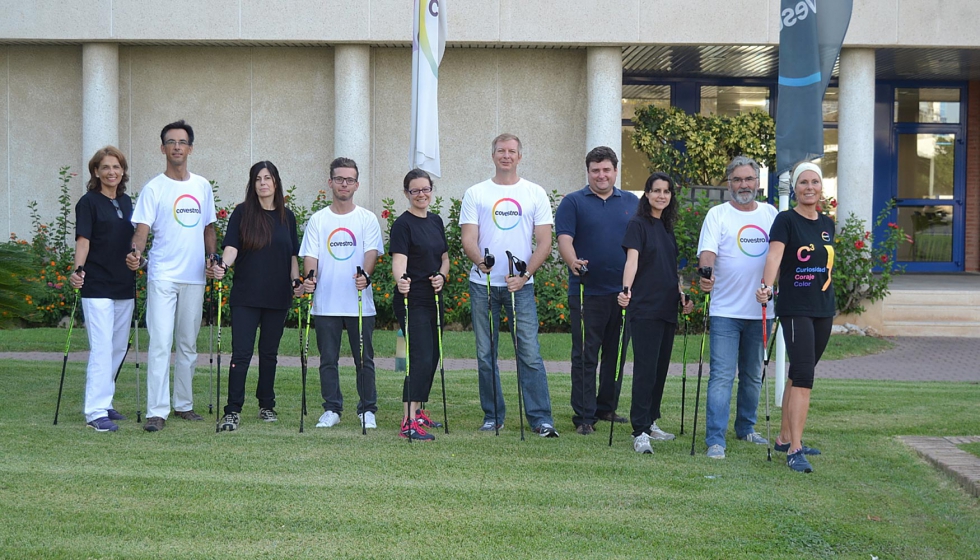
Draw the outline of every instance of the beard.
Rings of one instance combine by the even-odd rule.
[[[732,198],[739,204],[744,205],[749,203],[756,199],[756,191],[748,191],[744,192],[736,191],[732,191]]]

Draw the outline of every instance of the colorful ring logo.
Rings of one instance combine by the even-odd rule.
[[[201,222],[201,205],[199,201],[188,193],[177,198],[174,203],[173,211],[174,219],[182,226],[188,228],[196,227]]]
[[[352,231],[346,228],[337,228],[328,235],[327,242],[327,248],[328,252],[335,260],[342,261],[350,259],[355,253],[357,245],[356,239]]]
[[[746,225],[739,230],[737,236],[737,246],[745,255],[754,258],[763,256],[767,254],[769,238],[765,230],[758,226],[754,225]]]
[[[504,198],[497,201],[493,206],[491,210],[494,223],[501,230],[509,230],[514,228],[521,223],[522,211],[522,207],[515,199],[509,198]]]

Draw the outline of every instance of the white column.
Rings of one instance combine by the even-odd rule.
[[[354,199],[358,205],[374,210],[376,204],[372,197],[371,170],[371,92],[370,47],[366,45],[337,45],[335,49],[335,106],[334,157],[349,157],[357,163],[359,173],[360,185]]]
[[[82,44],[82,165],[77,169],[83,185],[89,178],[87,166],[89,160],[97,150],[107,145],[119,146],[119,69],[118,44],[94,43]]]
[[[587,116],[585,153],[598,146],[606,146],[612,148],[621,159],[622,155],[621,145],[622,133],[621,122],[622,104],[622,47],[588,47],[587,52]]]
[[[839,224],[852,212],[871,226],[876,213],[873,207],[874,161],[875,57],[875,49],[844,48],[840,55],[838,155],[838,208]]]

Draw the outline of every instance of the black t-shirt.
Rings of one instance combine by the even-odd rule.
[[[235,274],[229,304],[270,309],[289,309],[293,297],[292,288],[291,266],[299,252],[299,245],[294,214],[289,209],[285,209],[285,223],[278,220],[278,210],[263,211],[262,217],[268,220],[272,226],[271,242],[260,249],[252,251],[242,250],[239,237],[244,205],[238,205],[230,217],[223,243],[224,247],[234,247],[239,251],[235,261]]]
[[[123,216],[119,217],[112,200],[98,191],[90,191],[81,197],[76,206],[76,239],[82,237],[89,240],[89,252],[84,266],[85,276],[81,296],[85,298],[132,299],[134,295],[134,273],[127,268],[125,260],[131,248],[134,227],[131,221],[133,210],[132,201],[128,195],[122,194],[115,199]]]
[[[677,266],[678,249],[675,236],[666,230],[664,223],[659,219],[650,220],[639,216],[633,216],[626,227],[626,231],[622,244],[623,250],[634,249],[638,251],[638,263],[636,275],[633,282],[631,299],[628,311],[632,318],[649,320],[654,319],[676,324],[677,320],[679,297]]]
[[[439,215],[428,212],[426,218],[420,218],[405,210],[393,223],[390,233],[389,255],[402,254],[408,256],[406,271],[411,280],[410,298],[433,300],[434,293],[429,276],[433,273],[439,271],[442,263],[442,255],[448,251],[448,244],[446,239],[443,221]]]
[[[781,316],[831,317],[835,315],[835,298],[831,278],[834,261],[834,243],[835,223],[828,217],[821,214],[814,220],[807,219],[792,209],[778,214],[773,223],[770,233],[770,243],[776,241],[784,243],[785,247],[780,265],[778,282],[779,290],[776,300],[776,315]]]

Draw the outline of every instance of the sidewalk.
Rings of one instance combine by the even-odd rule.
[[[973,338],[923,337],[894,337],[895,348],[880,354],[818,363],[816,373],[817,379],[851,379],[913,381],[955,381],[980,382],[980,341]],[[63,360],[63,354],[50,352],[8,352],[0,354],[2,360],[57,361]],[[446,371],[477,370],[476,359],[445,359]],[[549,374],[570,373],[570,361],[546,361],[545,366]],[[377,357],[375,362],[378,369],[394,370],[395,360],[390,357]],[[279,365],[286,367],[300,367],[300,357],[279,357]],[[89,352],[73,352],[68,355],[71,362],[86,362]],[[500,370],[506,372],[517,371],[514,360],[500,360]],[[210,361],[207,352],[198,354],[197,367],[207,367]],[[683,365],[674,363],[670,365],[669,375],[681,375]],[[694,362],[687,365],[687,376],[697,376],[698,364]],[[311,369],[319,366],[318,356],[310,356],[308,364]],[[352,358],[341,358],[340,366],[353,366]],[[626,363],[624,375],[632,375],[632,363]],[[708,375],[710,368],[706,356],[703,374]],[[146,354],[140,352],[140,363],[146,364]],[[257,367],[257,357],[253,357],[252,365]],[[224,360],[230,360],[230,354],[224,354]],[[132,361],[131,355],[126,361]]]

